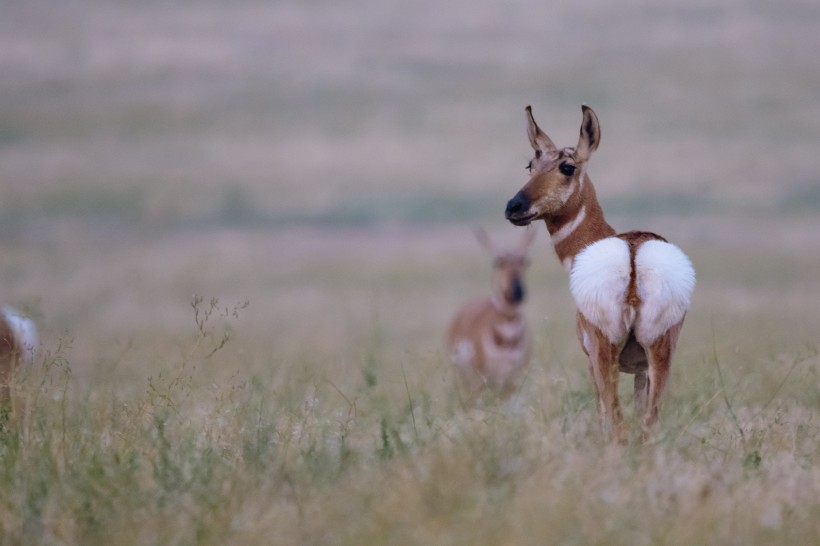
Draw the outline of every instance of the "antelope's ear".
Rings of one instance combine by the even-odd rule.
[[[597,116],[591,108],[582,104],[583,119],[581,124],[579,141],[576,150],[576,160],[579,162],[585,162],[597,148],[600,142],[601,135],[600,128]]]
[[[474,234],[479,244],[488,251],[491,255],[495,255],[495,249],[486,232],[483,228],[478,227],[474,229]]]
[[[527,118],[527,132],[532,148],[536,151],[549,152],[557,149],[551,139],[539,128],[534,119],[531,106],[527,106],[525,110]]]

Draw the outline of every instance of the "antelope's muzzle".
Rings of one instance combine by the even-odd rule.
[[[526,293],[525,287],[523,281],[517,277],[512,281],[509,293],[509,297],[510,303],[517,304],[521,303],[524,300]]]
[[[521,226],[528,225],[535,215],[530,212],[532,202],[529,196],[522,190],[517,193],[513,198],[508,201],[505,211],[505,218],[515,225]]]

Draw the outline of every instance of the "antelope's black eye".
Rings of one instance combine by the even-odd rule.
[[[532,161],[529,161],[526,167],[526,168],[530,173],[532,169]]]
[[[577,166],[570,164],[566,162],[562,162],[559,166],[559,170],[563,175],[568,176],[572,176],[575,172]]]
[[[540,158],[542,154],[541,150],[537,150],[536,149],[535,154],[536,159]]]

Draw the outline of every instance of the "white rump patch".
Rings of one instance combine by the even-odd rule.
[[[690,260],[677,246],[658,240],[644,242],[638,249],[635,260],[637,290],[642,303],[635,330],[637,340],[644,345],[650,344],[668,329],[682,320],[690,304],[691,295],[695,285],[695,272]]]
[[[21,348],[20,355],[20,361],[27,364],[32,362],[34,358],[34,354],[37,344],[37,337],[36,328],[33,321],[23,315],[14,309],[6,306],[2,308],[2,315],[8,324],[15,339]]]
[[[609,237],[591,244],[583,249],[575,258],[570,275],[570,289],[578,309],[588,321],[600,329],[610,341],[617,342],[623,339],[629,331],[634,313],[626,313],[624,302],[630,278],[630,255],[628,243],[618,238]]]
[[[466,368],[470,366],[475,355],[475,349],[473,343],[467,339],[459,339],[454,345],[451,355],[452,360],[458,367]]]

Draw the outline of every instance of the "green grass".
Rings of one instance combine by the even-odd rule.
[[[818,399],[810,379],[817,375],[816,350],[781,362],[758,362],[770,371],[754,375],[749,368],[733,368],[718,350],[699,361],[679,361],[660,429],[648,445],[617,448],[600,443],[590,385],[574,386],[548,367],[532,371],[522,391],[506,403],[489,396],[475,408],[465,410],[453,401],[448,368],[436,358],[408,357],[388,362],[376,333],[363,360],[347,362],[344,374],[309,361],[261,360],[264,368],[249,372],[236,365],[230,322],[244,311],[195,300],[197,324],[176,353],[143,365],[151,369],[139,388],[123,388],[115,378],[86,385],[72,377],[69,348],[46,355],[36,368],[18,377],[17,411],[0,436],[0,515],[2,543],[251,544],[273,539],[282,544],[440,543],[447,544],[549,543],[686,544],[706,539],[721,543],[810,542],[817,532]]]

